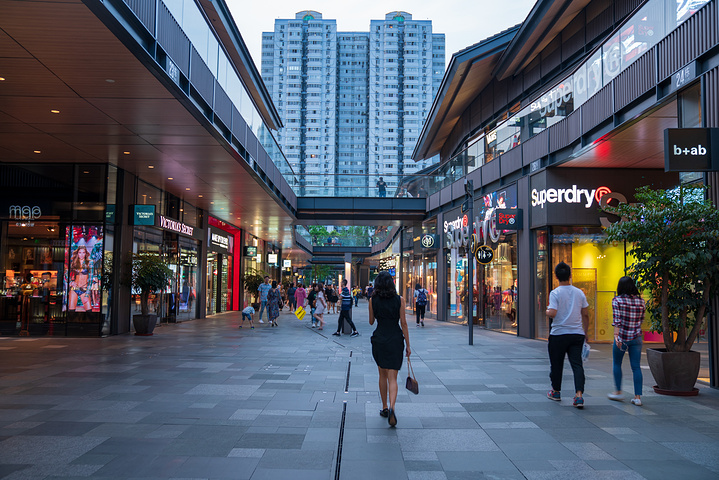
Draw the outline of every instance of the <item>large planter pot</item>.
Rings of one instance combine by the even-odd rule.
[[[133,315],[133,325],[135,329],[135,335],[140,336],[149,336],[153,335],[153,331],[156,325],[157,321],[157,315]]]
[[[697,395],[699,390],[694,387],[698,378],[700,366],[700,353],[695,351],[683,352],[669,352],[664,348],[648,348],[646,352],[648,365],[657,385],[653,387],[656,393],[668,395],[687,396]]]

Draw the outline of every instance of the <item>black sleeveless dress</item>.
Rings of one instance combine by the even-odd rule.
[[[401,300],[399,296],[391,298],[371,297],[373,313],[377,321],[377,326],[371,337],[372,349],[372,355],[377,365],[381,368],[387,369],[400,370],[402,365],[404,348],[404,336],[399,323],[400,314]]]

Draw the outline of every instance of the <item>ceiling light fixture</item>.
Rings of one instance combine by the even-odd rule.
[[[5,77],[0,77],[0,81],[5,81],[6,80]]]
[[[209,203],[213,204],[211,205],[214,205],[215,202],[213,201]]]
[[[113,79],[106,79],[105,81],[108,83],[115,83],[115,80]]]
[[[33,152],[36,154],[40,154],[42,152],[39,150],[34,150]]]
[[[150,169],[154,169],[154,166],[152,165],[148,165],[149,170]]]
[[[126,155],[130,155],[130,152],[128,151],[123,151],[123,154]]]
[[[199,194],[201,195],[198,195],[198,198],[203,198],[203,195]]]
[[[58,110],[54,109],[50,111],[50,112],[54,114],[58,114],[61,112]]]
[[[83,174],[89,174],[90,172],[86,170],[87,171],[83,171]]]
[[[168,177],[168,180],[174,180],[174,178],[172,177]]]
[[[190,187],[186,187],[186,191],[189,191],[190,189]]]

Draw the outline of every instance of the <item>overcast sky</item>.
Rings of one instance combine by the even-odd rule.
[[[274,20],[279,18],[286,19],[294,18],[296,12],[307,10],[314,10],[322,13],[324,19],[336,19],[338,31],[369,31],[370,19],[384,19],[385,14],[391,11],[405,11],[411,13],[414,20],[433,20],[433,33],[445,33],[446,49],[446,65],[453,53],[524,21],[536,0],[404,0],[387,1],[369,0],[354,2],[339,0],[314,0],[305,3],[297,0],[273,0],[267,1],[225,0],[258,68],[261,61],[261,32],[274,31]]]

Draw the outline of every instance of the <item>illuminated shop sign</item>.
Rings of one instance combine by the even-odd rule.
[[[208,244],[211,251],[218,253],[232,253],[230,249],[230,241],[229,234],[219,229],[209,226],[209,233]]]
[[[522,209],[496,209],[495,211],[497,228],[504,230],[521,230],[523,221],[522,213]]]
[[[531,192],[531,204],[533,207],[540,206],[542,209],[546,203],[556,203],[583,204],[585,208],[589,208],[596,202],[598,204],[603,196],[612,192],[608,187],[602,186],[592,189],[578,189],[576,184],[570,188],[560,189],[551,188],[538,190],[534,188]]]
[[[269,253],[267,256],[267,263],[271,265],[276,265],[278,260],[278,254],[274,253]]]
[[[189,226],[181,222],[174,220],[168,218],[161,215],[158,218],[160,227],[166,230],[169,230],[181,234],[189,236],[193,236],[194,227]]]
[[[433,249],[437,248],[439,243],[438,240],[437,235],[430,234],[426,234],[421,236],[420,242],[422,247],[426,249]]]
[[[243,255],[245,256],[252,257],[256,257],[257,255],[257,247],[255,246],[245,246],[243,250]]]
[[[132,225],[139,226],[155,226],[155,205],[131,205],[132,211]]]
[[[719,128],[686,128],[682,129],[665,129],[664,134],[665,158],[665,171],[684,172],[719,171]]]
[[[36,220],[42,216],[42,212],[40,206],[30,206],[26,205],[22,206],[18,205],[10,205],[8,214],[10,219],[17,220],[25,221],[30,220]]]
[[[469,246],[472,234],[470,227],[474,231],[479,233],[482,241],[485,245],[490,241],[495,243],[499,241],[501,231],[498,227],[497,222],[497,218],[494,214],[496,208],[490,208],[485,211],[484,215],[479,215],[475,217],[472,227],[469,226],[469,220],[467,215],[462,216],[451,222],[445,222],[445,247],[452,249]]]
[[[292,263],[290,259],[287,259],[283,260],[283,268],[288,269],[289,269],[292,267]]]

